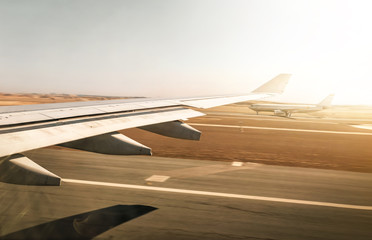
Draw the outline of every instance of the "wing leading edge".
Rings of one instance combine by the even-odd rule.
[[[281,74],[249,94],[176,99],[147,99],[125,100],[99,101],[78,103],[56,104],[46,104],[0,108],[0,181],[20,184],[43,185],[60,185],[60,178],[52,174],[21,154],[26,151],[59,144],[63,146],[102,153],[127,155],[132,154],[151,154],[151,149],[117,132],[121,130],[135,127],[166,136],[192,140],[198,140],[201,132],[178,120],[186,119],[205,115],[186,107],[207,108],[266,97],[282,93],[290,77],[290,74]]]

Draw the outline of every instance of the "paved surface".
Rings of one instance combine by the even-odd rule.
[[[22,186],[0,183],[0,235],[0,239],[16,238],[21,239],[42,239],[42,237],[53,239],[243,239],[372,239],[372,174],[326,170],[273,166],[249,163],[244,164],[212,161],[203,161],[140,156],[132,157],[110,156],[78,151],[70,151],[55,149],[42,149],[27,153],[28,157],[65,179],[61,187],[48,187]]]

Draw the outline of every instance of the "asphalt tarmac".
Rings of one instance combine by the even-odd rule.
[[[372,174],[343,171],[265,165],[253,163],[190,160],[171,158],[132,156],[116,156],[49,148],[27,152],[27,156],[63,179],[62,185],[58,187],[25,186],[0,183],[0,239],[313,239],[372,239]]]

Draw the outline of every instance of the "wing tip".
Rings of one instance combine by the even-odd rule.
[[[253,91],[253,93],[272,93],[279,94],[283,93],[292,74],[286,73],[281,73],[269,81],[265,83]]]

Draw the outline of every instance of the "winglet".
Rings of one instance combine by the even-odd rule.
[[[334,98],[334,94],[329,94],[331,95],[328,95],[325,99],[321,101],[318,105],[326,108],[331,106],[333,98]]]
[[[291,74],[279,74],[279,75],[272,79],[253,91],[253,93],[277,93],[279,94],[283,92],[287,84],[289,79],[291,76]]]

